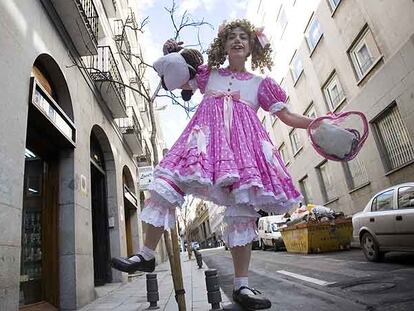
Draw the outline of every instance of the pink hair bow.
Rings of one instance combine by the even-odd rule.
[[[268,39],[264,33],[264,27],[257,27],[255,33],[257,38],[259,42],[262,47],[263,48],[264,48],[269,44],[269,40]]]
[[[226,20],[224,20],[220,26],[218,28],[218,34],[222,33],[226,25]]]

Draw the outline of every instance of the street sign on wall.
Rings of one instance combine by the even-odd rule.
[[[147,166],[145,167],[140,167],[138,168],[139,174],[139,187],[141,191],[143,190],[147,190],[149,184],[152,182],[153,178],[153,167],[151,166]]]

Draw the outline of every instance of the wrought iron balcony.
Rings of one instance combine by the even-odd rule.
[[[142,136],[142,130],[137,117],[134,108],[131,106],[127,106],[126,109],[128,117],[126,118],[117,119],[116,121],[125,140],[132,151],[134,155],[140,155],[143,153]]]
[[[129,63],[125,60],[127,59],[131,62],[131,47],[127,34],[127,28],[124,23],[122,19],[119,19],[114,21],[114,41],[115,41],[120,54],[124,54],[124,56],[121,56],[122,60],[126,62],[128,67]]]
[[[94,55],[97,53],[98,28],[99,18],[97,11],[92,0],[49,0],[53,5],[63,24],[67,32],[70,36],[77,50],[81,56]]]
[[[102,3],[104,6],[107,17],[112,18],[116,17],[117,13],[116,1],[114,0],[102,0]]]
[[[140,167],[144,166],[148,166],[152,165],[152,156],[147,144],[145,140],[144,141],[144,153],[137,157],[138,165]]]
[[[99,46],[97,55],[86,58],[85,62],[91,77],[94,80],[95,84],[100,91],[103,99],[104,99],[114,118],[120,118],[127,117],[126,110],[126,104],[125,87],[116,62],[110,47],[108,46]]]

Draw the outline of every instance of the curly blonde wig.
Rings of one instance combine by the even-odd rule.
[[[252,56],[251,65],[253,70],[259,68],[262,73],[264,72],[264,68],[268,68],[270,71],[273,64],[271,57],[272,50],[269,43],[263,48],[256,36],[256,27],[246,19],[238,19],[228,23],[224,26],[223,30],[218,33],[218,35],[210,46],[207,52],[208,56],[208,68],[217,68],[224,63],[226,59],[225,44],[229,35],[233,29],[239,27],[245,31],[248,35],[250,40],[251,56]]]

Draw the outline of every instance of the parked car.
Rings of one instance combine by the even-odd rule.
[[[414,182],[410,182],[391,187],[381,191],[374,195],[363,210],[353,216],[353,231],[354,239],[359,240],[367,261],[380,261],[386,252],[391,251],[414,251]]]
[[[284,218],[284,215],[274,215],[270,216],[266,216],[259,219],[258,226],[258,234],[259,244],[262,250],[264,250],[271,247],[276,251],[280,249],[285,247],[284,244],[283,239],[279,230],[283,226],[286,224],[286,218]]]

